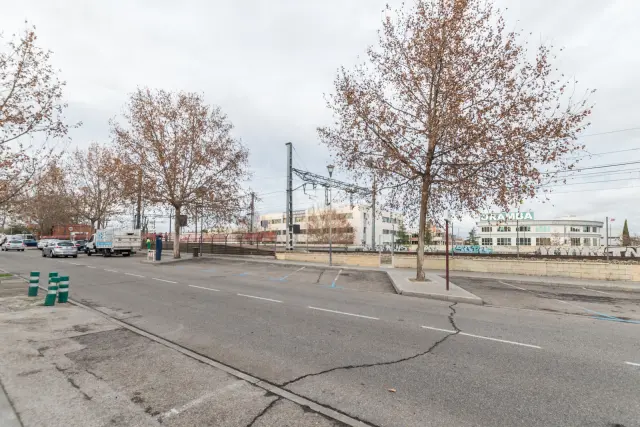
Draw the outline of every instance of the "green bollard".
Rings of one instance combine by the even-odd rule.
[[[50,271],[49,276],[48,284],[51,284],[52,282],[52,278],[58,277],[58,273],[56,272],[51,272]]]
[[[40,272],[32,271],[30,274],[29,282],[28,295],[30,297],[35,297],[38,295],[39,281]]]
[[[69,280],[69,276],[62,276],[59,278],[58,299],[58,303],[66,303],[68,300]]]
[[[58,288],[58,284],[59,278],[57,277],[54,277],[50,278],[51,282],[48,286],[48,291],[46,296],[45,299],[44,305],[47,306],[54,306],[55,304],[56,296]]]

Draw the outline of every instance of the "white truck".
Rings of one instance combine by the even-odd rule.
[[[123,256],[129,256],[135,253],[140,244],[141,234],[140,230],[128,230],[102,229],[93,234],[85,246],[85,253],[90,256],[93,254],[100,254],[104,257],[121,254]]]

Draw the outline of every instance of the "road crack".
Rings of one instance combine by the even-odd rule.
[[[251,420],[249,424],[247,424],[247,427],[249,427],[253,426],[256,421],[267,413],[276,403],[282,399],[282,397],[278,397],[272,401],[259,413]]]
[[[390,361],[353,365],[349,365],[331,368],[315,373],[306,374],[280,384],[281,387],[286,387],[294,383],[307,378],[322,375],[339,370],[346,370],[379,366],[384,366],[396,364],[408,361],[429,354],[450,337],[458,334],[460,330],[455,323],[454,317],[457,311],[453,307],[458,303],[454,303],[449,306],[451,312],[448,316],[449,321],[455,330],[455,332],[448,334],[436,342],[425,351],[410,356],[395,360]]]

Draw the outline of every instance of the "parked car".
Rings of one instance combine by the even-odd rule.
[[[35,239],[31,238],[27,239],[24,239],[23,241],[26,247],[37,247],[37,242]]]
[[[24,251],[26,247],[26,246],[22,240],[12,239],[10,240],[9,240],[3,244],[1,250],[6,251],[13,250],[20,251]]]
[[[45,257],[55,258],[56,257],[67,257],[72,256],[73,258],[77,258],[78,254],[76,246],[70,241],[54,241],[56,242],[51,242],[43,249],[42,256]]]
[[[84,252],[86,245],[87,240],[74,240],[71,242],[75,245],[78,252]]]
[[[42,250],[50,243],[56,242],[60,240],[58,239],[43,239],[39,241],[37,247]]]

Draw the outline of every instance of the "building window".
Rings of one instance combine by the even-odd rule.
[[[510,246],[511,244],[511,238],[497,238],[497,245],[500,246]]]
[[[499,232],[511,232],[511,227],[509,226],[499,226],[497,230]]]
[[[583,232],[589,233],[591,231],[590,227],[586,226],[584,227],[583,228]],[[595,230],[594,231],[595,233]]]
[[[389,234],[390,234],[390,230],[386,229],[384,229],[383,232],[384,235]]]
[[[489,234],[492,230],[492,227],[482,227],[481,230],[483,232],[489,232]]]
[[[531,238],[518,238],[518,240],[517,241],[519,246],[531,246]]]
[[[273,219],[269,222],[272,224],[278,224],[282,223],[282,219]]]
[[[581,242],[581,239],[579,238],[571,238],[571,246],[580,246]]]
[[[390,223],[390,218],[388,217],[382,217],[382,222],[385,223]]]
[[[583,246],[591,246],[591,238],[584,238],[583,241]]]
[[[597,247],[598,245],[599,247],[599,240],[598,238],[594,238],[592,239],[593,243],[593,246]]]
[[[481,244],[484,246],[492,246],[493,244],[493,239],[491,238],[482,238],[481,240]]]
[[[551,244],[551,238],[536,238],[536,246],[550,246]]]
[[[581,232],[582,230],[581,231],[580,227],[571,226],[570,229],[571,232]]]
[[[531,231],[531,227],[529,226],[520,226],[517,228],[519,232],[529,232]]]
[[[549,232],[551,231],[551,227],[549,226],[536,226],[535,231],[538,232]]]

